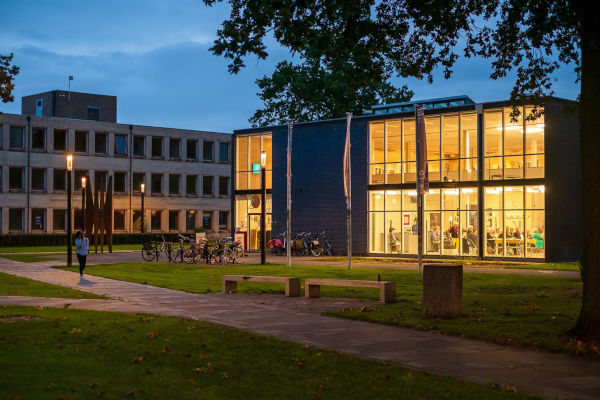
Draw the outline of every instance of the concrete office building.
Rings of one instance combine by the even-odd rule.
[[[580,172],[578,126],[576,113],[563,117],[563,107],[569,101],[551,98],[544,106],[544,115],[533,121],[523,119],[523,113],[529,113],[530,107],[521,108],[521,116],[514,122],[510,116],[511,109],[506,102],[475,104],[467,95],[419,102],[424,104],[430,188],[424,199],[424,255],[431,258],[468,257],[487,259],[577,260],[581,253]],[[352,227],[353,251],[355,255],[390,255],[416,257],[418,245],[416,227],[416,159],[414,102],[373,107],[367,114],[353,118],[351,126],[352,198]],[[343,118],[295,124],[292,155],[292,232],[329,230],[328,236],[338,253],[346,253],[346,207],[344,197],[342,163],[346,125]],[[260,151],[267,151],[267,237],[286,230],[286,170],[287,126],[235,130],[233,230],[246,233],[249,248],[258,248],[260,220],[260,175],[253,173],[253,165],[260,162]]]
[[[105,188],[110,175],[113,179],[113,224],[115,232],[140,232],[142,227],[140,183],[145,183],[144,226],[150,231],[162,232],[177,231],[191,231],[201,226],[210,231],[226,231],[230,230],[231,180],[231,134],[124,124],[116,123],[116,97],[72,92],[69,101],[68,92],[55,91],[22,98],[24,114],[0,114],[0,233],[41,233],[64,232],[66,225],[66,154],[73,154],[73,223],[77,229],[81,224],[81,177],[88,175],[87,187]]]

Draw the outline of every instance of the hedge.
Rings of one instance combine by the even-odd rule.
[[[67,241],[67,236],[64,232],[60,234],[4,234],[0,235],[0,247],[17,247],[40,246],[53,246],[66,245]],[[113,244],[140,244],[157,239],[157,233],[113,233]],[[162,233],[166,241],[174,242],[179,241],[177,237],[178,233]],[[193,236],[188,232],[182,234],[189,237]]]

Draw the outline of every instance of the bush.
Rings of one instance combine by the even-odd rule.
[[[58,246],[62,245],[66,246],[67,240],[67,236],[64,232],[60,234],[6,234],[0,235],[0,247],[18,247],[41,246]],[[156,240],[159,233],[113,233],[113,245],[122,244],[141,244],[149,241]],[[166,241],[175,242],[179,241],[177,237],[178,233],[162,233]],[[190,233],[181,233],[185,236],[190,236]],[[73,241],[75,236],[74,232]]]

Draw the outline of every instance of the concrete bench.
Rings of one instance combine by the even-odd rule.
[[[237,292],[237,282],[242,281],[249,282],[285,283],[285,295],[289,297],[296,297],[300,296],[300,278],[294,277],[285,277],[263,276],[253,276],[231,275],[223,275],[222,288],[223,293],[233,293]]]
[[[320,297],[320,286],[339,286],[362,287],[368,287],[379,288],[380,292],[380,301],[385,304],[396,302],[396,282],[380,281],[350,280],[338,279],[315,279],[311,278],[305,280],[304,287],[305,285],[305,294],[306,298],[316,298]]]

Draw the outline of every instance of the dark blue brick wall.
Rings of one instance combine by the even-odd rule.
[[[337,253],[346,254],[346,205],[343,186],[343,158],[346,124],[345,119],[314,124],[295,125],[293,135],[292,158],[292,232],[328,230],[328,236]],[[363,255],[367,252],[367,121],[357,120],[351,124],[351,141],[353,150],[351,154],[352,172],[352,217],[353,255]],[[286,231],[286,170],[287,128],[273,129],[273,233]]]

